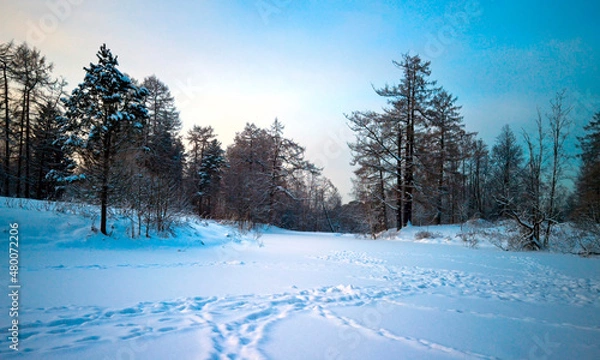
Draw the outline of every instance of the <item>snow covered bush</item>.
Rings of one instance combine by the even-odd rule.
[[[464,243],[467,247],[472,248],[476,248],[482,238],[486,237],[488,230],[494,226],[491,222],[481,219],[471,219],[461,225],[461,232],[457,235]]]
[[[575,225],[579,231],[580,230],[576,239],[577,245],[579,249],[579,254],[583,256],[600,255],[600,223],[595,222],[591,221],[581,221]]]
[[[416,232],[414,236],[415,240],[433,239],[442,237],[442,234],[433,232],[426,230]]]
[[[475,229],[471,229],[467,230],[466,229],[457,235],[464,243],[467,247],[471,248],[475,248],[478,246],[479,242],[479,236],[481,236],[480,232],[479,231]]]

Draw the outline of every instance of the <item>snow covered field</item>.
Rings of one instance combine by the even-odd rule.
[[[418,228],[407,229],[391,240],[369,240],[350,235],[299,233],[270,228],[259,237],[252,234],[241,235],[228,226],[192,220],[176,229],[176,238],[128,239],[124,234],[128,222],[117,219],[113,238],[106,240],[90,231],[90,218],[48,211],[42,206],[7,206],[8,201],[0,198],[1,264],[0,283],[9,295],[9,224],[18,223],[19,248],[18,353],[9,348],[11,298],[5,295],[0,302],[0,359],[373,359],[600,359],[600,259],[548,253],[504,252],[483,242],[478,249],[466,248],[456,236],[459,226],[429,227],[439,238],[414,241]]]

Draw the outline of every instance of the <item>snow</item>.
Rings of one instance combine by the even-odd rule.
[[[60,182],[65,182],[69,183],[87,179],[85,174],[73,174],[75,175],[71,175],[64,177],[58,176],[57,179]],[[52,174],[53,174],[53,172],[49,173]]]
[[[0,284],[8,284],[8,223],[19,223],[21,292],[19,318],[19,353],[9,350],[8,331],[0,339],[0,359],[420,359],[600,359],[600,259],[539,252],[504,252],[482,240],[476,249],[466,247],[456,235],[462,230],[460,226],[409,227],[399,232],[391,231],[377,240],[346,234],[300,233],[265,227],[254,233],[242,234],[230,225],[184,217],[174,231],[174,238],[127,239],[128,220],[113,214],[113,236],[108,239],[90,230],[95,208],[0,198],[2,231]],[[9,329],[9,298],[0,301],[0,328]],[[420,238],[426,231],[434,237]]]

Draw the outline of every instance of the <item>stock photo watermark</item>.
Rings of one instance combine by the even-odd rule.
[[[254,5],[260,17],[265,25],[269,25],[272,18],[276,15],[281,15],[285,10],[289,8],[293,1],[291,0],[256,0]],[[305,0],[300,3],[305,4],[315,5],[317,2],[317,0]]]
[[[534,344],[530,349],[528,355],[528,360],[545,360],[549,359],[556,349],[560,347],[560,343],[554,342],[551,341],[548,333],[545,333],[543,339],[536,335],[533,336],[532,340]]]
[[[343,351],[356,349],[364,339],[365,335],[358,331],[360,327],[371,330],[375,330],[380,327],[385,315],[391,313],[393,305],[387,301],[382,300],[380,301],[376,301],[375,306],[364,309],[356,323],[357,327],[352,324],[345,324],[345,326],[340,328],[337,335],[339,342],[336,346],[331,346],[326,349],[324,355],[324,359],[329,360],[341,360],[345,359]]]
[[[142,341],[138,338],[134,338],[129,340],[125,346],[119,347],[115,353],[115,358],[110,358],[106,357],[105,360],[113,359],[118,360],[129,360],[142,359],[147,358],[147,354],[139,357],[135,355],[142,355],[148,351],[148,347],[147,343]],[[150,326],[150,322],[146,322],[146,326]]]
[[[280,14],[291,2],[291,0],[259,0],[255,2],[255,6],[264,24],[268,25],[270,20],[273,15]]]
[[[446,52],[448,47],[459,40],[460,36],[464,33],[474,20],[480,17],[483,13],[483,9],[479,1],[473,0],[467,0],[459,11],[447,12],[443,17],[443,25],[437,29],[437,31],[427,33],[424,48],[424,57],[431,59],[438,58]]]
[[[179,107],[184,108],[188,106],[197,98],[197,94],[201,92],[202,88],[194,85],[191,78],[186,78],[185,82],[179,79],[175,79],[175,85],[172,91],[173,97],[177,99]]]
[[[330,162],[338,159],[348,151],[348,143],[354,140],[354,134],[348,126],[342,126],[335,132],[329,132],[326,138],[322,143],[322,145],[318,152],[314,155],[311,156],[316,166],[320,168],[324,168],[328,166]]]
[[[19,351],[19,316],[20,290],[21,286],[19,280],[19,223],[11,223],[9,232],[8,252],[9,256],[8,262],[9,264],[9,275],[8,296],[10,299],[9,315],[10,319],[10,327],[8,331],[9,348],[15,351]]]
[[[45,41],[47,37],[55,33],[59,28],[61,23],[63,23],[71,17],[75,9],[83,3],[83,0],[48,0],[44,3],[46,12],[35,20],[27,20],[26,22],[27,28],[26,39],[28,43],[34,46],[38,45]]]
[[[583,115],[578,113],[583,113],[587,112],[593,114],[600,111],[600,95],[592,93],[591,89],[587,89],[583,92],[577,91],[572,92],[573,105],[573,109],[576,111],[576,115]]]

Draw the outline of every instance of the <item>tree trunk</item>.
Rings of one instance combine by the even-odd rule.
[[[40,155],[40,160],[39,160],[37,181],[36,188],[36,196],[37,200],[42,198],[43,183],[44,171],[43,171],[46,165],[46,152],[42,151]],[[47,139],[42,140],[45,142],[46,140]]]
[[[403,132],[399,128],[397,138],[397,153],[396,176],[396,192],[397,196],[396,207],[396,225],[397,229],[402,229],[404,222],[403,223],[404,194],[403,178],[402,163],[401,161],[402,157],[402,140]]]
[[[475,165],[475,170],[474,181],[476,207],[478,214],[479,212],[479,217],[483,217],[483,206],[481,186],[481,159],[479,154],[476,154]]]
[[[30,115],[31,91],[27,91],[27,97],[25,115],[25,170],[25,198],[30,198],[31,195],[30,190],[31,180],[30,176],[31,148],[31,130]]]
[[[443,119],[440,128],[440,156],[438,174],[438,184],[436,205],[437,211],[435,220],[435,224],[439,226],[442,222],[443,204],[443,199],[445,183],[444,171],[445,159],[445,125]]]
[[[9,104],[8,79],[7,71],[8,71],[6,63],[4,63],[3,66],[4,93],[5,119],[4,129],[5,131],[5,165],[4,163],[5,171],[4,187],[3,196],[9,196],[10,192],[10,127]]]
[[[108,195],[108,184],[107,182],[104,178],[102,182],[101,195],[101,221],[100,230],[102,234],[107,235],[108,235],[107,228],[107,217]]]
[[[100,230],[103,235],[108,235],[107,228],[107,221],[109,182],[110,160],[110,155],[111,137],[109,132],[105,137],[104,142],[102,169],[101,188],[100,201],[101,199],[101,219]]]
[[[406,159],[404,183],[404,197],[403,220],[403,227],[412,222],[413,200],[414,166],[413,162],[414,152],[414,142],[415,100],[414,80],[410,89],[410,96],[408,100],[408,113],[406,145]]]
[[[382,220],[381,218],[381,223],[383,230],[387,230],[387,207],[385,199],[385,183],[383,173],[383,171],[380,166],[379,173],[379,179],[380,183],[379,185],[380,189],[381,203],[381,213]]]
[[[26,97],[24,92],[23,97],[22,112],[21,117],[19,133],[18,157],[17,164],[16,190],[16,196],[17,198],[21,197],[21,189],[22,173],[23,151],[23,146],[25,121],[25,117]]]

